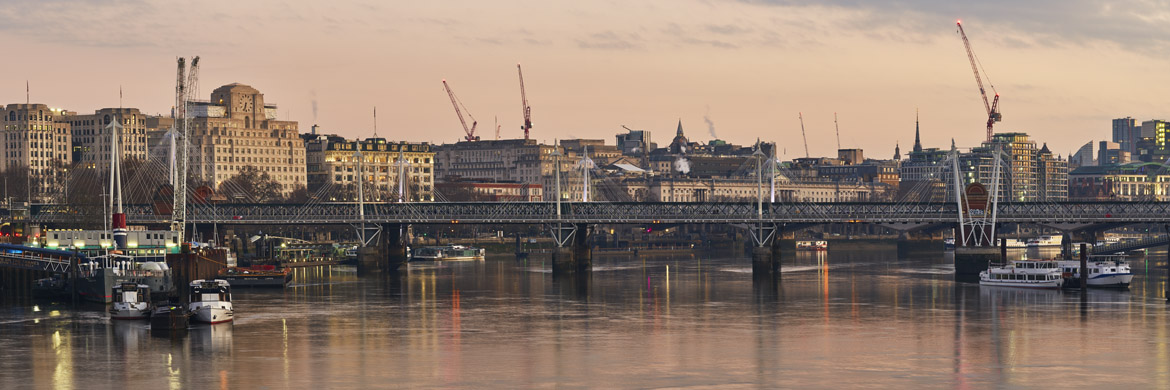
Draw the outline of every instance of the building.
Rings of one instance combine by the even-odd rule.
[[[1130,152],[1126,151],[1123,146],[1115,142],[1100,141],[1096,160],[1098,165],[1109,165],[1126,164],[1130,162],[1131,158]]]
[[[1112,141],[1120,145],[1120,149],[1131,154],[1137,154],[1136,143],[1142,137],[1141,132],[1141,127],[1137,125],[1136,120],[1131,117],[1112,119]]]
[[[989,185],[994,182],[995,156],[996,151],[1002,151],[1001,159],[1003,163],[999,184],[1001,201],[1029,202],[1066,200],[1068,196],[1068,166],[1066,161],[1052,155],[1046,144],[1038,150],[1034,142],[1024,133],[996,133],[990,142],[985,141],[980,147],[973,148],[970,153],[962,153],[959,157],[960,183],[964,185],[977,182]],[[950,170],[944,170],[945,181],[948,182],[946,199],[951,199],[953,188]]]
[[[46,202],[48,194],[52,192],[64,173],[63,167],[68,167],[72,162],[71,146],[72,139],[70,122],[63,120],[64,110],[51,108],[43,104],[9,104],[0,111],[0,123],[2,123],[3,142],[0,146],[0,152],[4,157],[4,162],[0,166],[0,172],[8,172],[14,169],[27,170],[31,187],[28,192],[40,197],[35,199]]]
[[[1073,169],[1084,166],[1093,166],[1097,165],[1096,156],[1097,156],[1094,152],[1094,141],[1089,141],[1070,156],[1069,161],[1070,168]]]
[[[389,142],[382,138],[368,138],[364,140],[350,140],[334,135],[319,135],[305,134],[306,175],[310,194],[324,193],[329,195],[328,201],[357,201],[358,180],[364,178],[362,191],[366,201],[434,201],[434,170],[435,158],[431,145],[425,143]]]
[[[188,173],[197,180],[217,185],[241,172],[246,167],[251,166],[268,175],[280,185],[285,194],[307,184],[305,150],[303,140],[298,136],[298,122],[277,120],[277,107],[273,104],[265,103],[264,96],[256,89],[246,85],[234,83],[217,88],[212,92],[210,101],[193,101],[189,113],[192,117],[189,122]]]
[[[1134,163],[1080,167],[1069,173],[1069,201],[1170,201],[1170,174],[1161,163],[1135,162]]]
[[[1068,162],[1052,154],[1045,143],[1037,153],[1037,175],[1039,194],[1038,192],[1037,201],[1046,202],[1068,201]]]
[[[544,200],[541,184],[506,183],[471,181],[456,181],[453,182],[436,183],[436,190],[444,195],[447,201],[481,201],[504,202],[535,202]]]
[[[660,202],[693,202],[756,201],[761,196],[766,203],[772,200],[772,189],[770,181],[757,182],[755,178],[733,178],[717,179],[662,177],[654,177],[648,182],[645,199],[635,199],[639,201]],[[788,203],[801,202],[865,202],[883,198],[890,188],[882,183],[842,183],[795,181],[778,175],[775,186],[776,201]],[[637,182],[645,179],[632,179]]]
[[[70,123],[72,138],[72,155],[74,163],[82,167],[103,170],[111,166],[110,161],[111,153],[110,149],[111,137],[109,126],[114,120],[122,124],[118,140],[122,160],[134,159],[145,160],[147,156],[148,145],[147,134],[147,117],[136,108],[104,108],[97,110],[94,114],[80,115],[68,113],[61,118]]]

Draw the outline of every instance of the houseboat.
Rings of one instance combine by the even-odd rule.
[[[417,260],[452,261],[455,260],[484,260],[485,256],[485,249],[459,245],[447,245],[449,246],[427,247],[418,248],[410,250],[410,260]]]

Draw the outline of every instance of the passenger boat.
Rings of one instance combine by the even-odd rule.
[[[195,321],[209,323],[220,323],[233,321],[234,315],[231,300],[230,284],[225,280],[220,279],[208,280],[201,279],[190,282],[190,301],[189,308]]]
[[[221,269],[218,273],[218,278],[227,281],[231,287],[284,287],[291,281],[292,275],[287,268],[281,269],[277,269],[271,265],[260,265],[249,267],[232,267]]]
[[[113,303],[109,311],[112,319],[117,320],[125,320],[146,319],[150,316],[152,308],[150,302],[151,289],[148,285],[135,283],[123,283],[112,288]]]
[[[828,248],[828,241],[796,241],[796,249],[802,251],[826,251]]]
[[[418,248],[411,251],[410,260],[429,260],[440,261],[463,260],[484,260],[485,254],[485,249],[459,245],[447,245],[449,246],[426,247]]]
[[[944,249],[947,250],[954,250],[955,248],[955,239],[953,238],[945,238],[943,242],[944,242]]]
[[[1062,240],[1062,238],[1058,236],[1043,236],[1036,238],[1026,240],[1026,246],[1030,248],[1047,247],[1060,247]]]
[[[1097,255],[1088,257],[1087,264],[1089,271],[1087,282],[1087,287],[1114,288],[1128,288],[1134,276],[1130,265],[1125,259],[1125,255]],[[1067,280],[1065,284],[1066,287],[1079,287],[1080,269],[1080,260],[1059,260],[1058,264]]]
[[[1064,281],[1062,271],[1057,262],[1052,260],[1019,260],[1010,262],[1006,265],[992,266],[980,273],[980,286],[989,286],[1012,287],[1044,289],[1056,289],[1061,287]]]

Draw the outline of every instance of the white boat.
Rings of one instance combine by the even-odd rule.
[[[1006,265],[989,267],[989,269],[980,273],[980,286],[986,286],[1013,287],[1045,289],[1053,289],[1060,288],[1064,281],[1062,271],[1057,262],[1052,260],[1021,260],[1012,261]]]
[[[1087,285],[1091,287],[1128,288],[1134,276],[1129,263],[1124,260],[1124,255],[1102,255],[1100,256],[1090,256],[1086,263],[1089,270]],[[1059,260],[1058,265],[1069,279],[1068,283],[1079,287],[1080,270],[1080,260]]]
[[[954,250],[955,248],[955,239],[953,238],[945,238],[943,242],[944,242],[944,249],[947,250]]]
[[[1026,246],[1030,248],[1037,247],[1060,247],[1062,240],[1062,238],[1058,236],[1042,236],[1037,238],[1027,239]]]
[[[150,315],[152,309],[150,301],[151,289],[148,285],[135,283],[123,283],[112,288],[112,295],[113,303],[110,311],[111,319],[120,320],[126,320],[147,319]]]
[[[231,299],[230,284],[226,281],[221,279],[207,280],[193,280],[190,285],[190,300],[189,309],[192,314],[194,321],[214,324],[233,321],[234,315]]]
[[[447,245],[449,246],[425,247],[410,250],[410,258],[413,260],[434,260],[438,261],[459,260],[484,260],[485,250],[481,248],[470,247],[461,245]]]
[[[1026,240],[1007,238],[1006,241],[1006,248],[1027,248],[1027,242]]]
[[[820,241],[796,241],[796,250],[807,251],[826,251],[828,248],[828,241],[818,240]]]

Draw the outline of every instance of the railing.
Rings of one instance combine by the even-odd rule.
[[[764,203],[762,219],[757,213],[757,204],[748,202],[722,203],[565,202],[562,206],[562,223],[745,223],[762,221],[772,223],[859,223],[904,224],[957,223],[957,206],[952,203],[897,204],[893,203]],[[430,203],[369,203],[364,206],[365,222],[374,223],[544,223],[556,221],[556,204],[549,202],[480,202],[456,203],[434,202]],[[1051,224],[1149,223],[1170,221],[1170,203],[1123,203],[1066,202],[1062,203],[1012,203],[999,205],[998,222],[1050,223]],[[362,222],[355,204],[332,203],[311,205],[291,204],[225,204],[214,206],[194,205],[189,209],[188,223],[255,224],[311,223],[322,224],[341,224]],[[79,212],[67,206],[34,206],[31,219],[40,223],[68,223],[78,219]],[[131,223],[167,223],[171,216],[156,214],[150,205],[128,205],[125,209]]]

